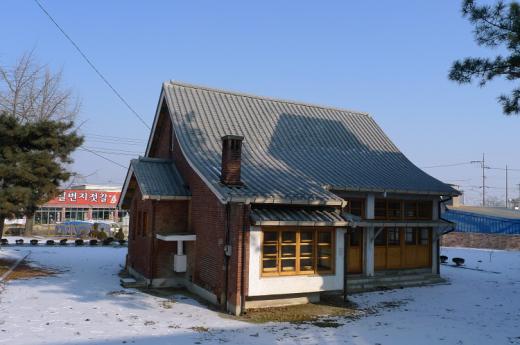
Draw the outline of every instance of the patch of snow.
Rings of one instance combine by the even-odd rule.
[[[127,251],[125,247],[51,247],[39,246],[30,248],[32,254],[27,258],[37,264],[59,269],[60,275],[7,282],[0,294],[0,344],[155,344],[338,344],[520,344],[520,252],[515,252],[443,248],[442,253],[451,259],[456,256],[464,258],[466,262],[465,269],[442,264],[442,276],[449,280],[450,284],[351,295],[352,300],[373,313],[358,319],[333,318],[343,325],[337,328],[322,328],[307,324],[269,323],[265,324],[252,324],[239,321],[210,310],[193,299],[179,293],[165,298],[152,296],[133,289],[123,289],[119,284],[118,273],[124,263]],[[11,245],[1,249],[0,255],[19,259],[29,248]]]

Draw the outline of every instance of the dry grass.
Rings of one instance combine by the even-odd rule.
[[[289,322],[298,323],[307,322],[322,327],[337,327],[342,325],[335,320],[327,318],[342,317],[354,318],[360,316],[360,312],[354,303],[345,302],[337,296],[323,296],[321,302],[282,307],[262,308],[248,310],[245,314],[239,317],[242,320],[256,323],[275,322]]]
[[[58,271],[48,268],[31,265],[30,261],[24,260],[18,264],[18,266],[4,279],[7,281],[11,280],[28,279],[42,277],[51,276],[59,273]],[[17,260],[13,259],[4,258],[0,258],[0,276],[6,272],[15,264]]]

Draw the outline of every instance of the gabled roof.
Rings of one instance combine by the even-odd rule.
[[[333,191],[362,191],[444,195],[459,195],[457,191],[419,169],[403,155],[368,114],[352,111],[243,94],[174,82],[165,82],[163,86],[163,96],[169,110],[175,133],[185,157],[191,166],[221,199],[249,199],[253,202],[268,202],[299,203],[303,201],[320,204],[339,204],[342,200]],[[225,135],[244,135],[242,163],[242,179],[244,187],[229,187],[220,183],[221,139]]]
[[[125,200],[129,199],[132,193],[127,193],[129,188],[132,177],[135,176],[135,179],[142,195],[142,199],[169,200],[185,200],[189,199],[191,195],[184,182],[180,174],[176,168],[172,160],[140,157],[141,158],[131,160],[130,167],[124,185],[121,199],[120,197],[119,206],[126,204]]]

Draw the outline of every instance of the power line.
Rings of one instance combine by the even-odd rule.
[[[65,37],[74,47],[88,64],[95,72],[105,83],[115,94],[123,103],[142,123],[146,128],[150,129],[150,127],[143,119],[130,105],[124,98],[107,79],[95,66],[82,50],[80,48],[64,30],[43,6],[38,0],[34,0],[37,5],[54,24]]]
[[[89,152],[97,156],[114,164],[126,170],[128,168],[119,163],[96,152],[92,150],[88,149],[84,147],[81,147],[78,149],[83,150]]]
[[[117,149],[110,148],[106,147],[102,147],[86,146],[81,146],[95,151],[108,151],[114,153],[125,153],[134,155],[134,156],[142,154],[142,152],[132,151]]]
[[[113,144],[131,146],[142,146],[142,143],[136,143],[130,142],[105,140],[93,139],[87,137],[87,141],[89,142],[105,144]]]
[[[469,162],[461,162],[459,163],[455,163],[449,164],[437,165],[431,166],[419,167],[422,169],[439,168],[448,167],[459,166],[472,164]]]
[[[107,135],[103,135],[91,133],[84,133],[86,136],[96,138],[110,140],[121,140],[135,142],[145,143],[146,141],[142,139],[126,137],[113,136]]]

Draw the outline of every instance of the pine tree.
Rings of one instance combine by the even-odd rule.
[[[509,56],[498,55],[494,58],[473,58],[469,57],[462,60],[454,61],[448,78],[461,84],[470,83],[474,80],[478,80],[479,85],[483,86],[489,81],[497,77],[503,77],[508,80],[514,81],[520,78],[520,5],[515,1],[505,4],[502,0],[493,5],[477,5],[474,0],[463,0],[462,13],[474,26],[474,34],[477,45],[491,48],[504,47]],[[506,115],[520,114],[520,88],[516,87],[512,90],[510,95],[502,94],[497,98]]]
[[[64,134],[72,130],[73,122],[80,109],[80,102],[73,94],[71,90],[64,87],[62,83],[62,71],[52,72],[47,66],[37,63],[31,51],[22,55],[11,68],[0,66],[0,112],[4,111],[8,115],[13,117],[21,125],[20,130],[24,133],[30,133],[30,136],[25,135],[24,143],[21,138],[14,145],[22,145],[27,144],[29,148],[18,161],[26,173],[20,173],[18,177],[23,179],[23,185],[30,188],[29,200],[25,202],[24,211],[26,222],[25,232],[32,232],[33,216],[38,206],[48,200],[50,195],[56,192],[56,185],[70,177],[70,173],[63,169],[63,165],[70,163],[70,154],[76,147],[76,142],[81,138],[74,133]],[[34,135],[39,141],[32,141]]]
[[[71,155],[74,150],[82,144],[83,138],[72,129],[74,125],[72,121],[43,120],[34,122],[23,122],[10,114],[4,113],[0,115],[0,225],[2,229],[0,237],[3,233],[3,222],[5,218],[22,215],[26,216],[28,222],[32,223],[32,218],[38,206],[49,200],[57,194],[59,185],[69,179],[71,174],[67,169],[66,165],[72,163]]]

